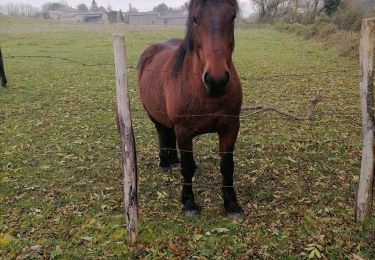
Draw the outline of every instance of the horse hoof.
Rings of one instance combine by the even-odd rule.
[[[226,216],[231,219],[236,220],[243,220],[245,217],[243,212],[235,212],[237,213],[232,212],[230,213],[226,213]]]
[[[189,217],[189,218],[198,216],[200,214],[200,210],[199,209],[195,209],[191,210],[183,209],[182,212],[185,217]]]
[[[174,168],[178,168],[180,167],[180,163],[173,163],[175,164],[171,164],[167,166],[159,166],[160,168],[163,172],[167,172],[172,169]]]
[[[178,162],[173,164],[169,167],[172,168],[180,168],[180,163]]]

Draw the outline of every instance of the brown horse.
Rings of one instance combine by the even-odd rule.
[[[0,78],[2,82],[1,85],[4,87],[6,87],[7,81],[5,74],[4,68],[2,55],[1,48],[0,49]]]
[[[191,0],[189,6],[186,36],[183,40],[173,39],[164,43],[152,45],[143,52],[138,65],[139,73],[139,89],[142,102],[149,116],[155,125],[159,136],[160,148],[160,167],[167,168],[179,162],[176,150],[176,138],[181,158],[181,170],[183,178],[183,186],[182,195],[183,213],[187,216],[193,216],[199,213],[200,207],[195,203],[192,188],[192,180],[196,167],[193,156],[192,141],[195,136],[207,133],[219,133],[219,147],[221,159],[220,167],[223,178],[223,191],[224,205],[227,215],[231,217],[242,217],[243,212],[238,203],[233,185],[233,173],[234,169],[233,152],[240,124],[239,117],[242,101],[242,90],[235,67],[232,61],[232,53],[234,49],[234,24],[239,4],[234,0]]]

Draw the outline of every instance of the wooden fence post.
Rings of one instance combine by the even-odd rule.
[[[373,196],[374,176],[374,130],[375,132],[374,121],[373,72],[373,43],[375,23],[375,18],[368,19],[364,19],[362,23],[360,46],[360,54],[361,76],[360,84],[361,98],[362,125],[363,135],[362,161],[355,213],[355,217],[358,222],[365,222],[370,220],[372,213]]]
[[[125,37],[122,35],[118,35],[114,34],[113,37],[114,52],[116,76],[117,111],[118,128],[121,140],[122,160],[122,167],[124,179],[123,181],[124,185],[125,214],[127,227],[127,239],[129,243],[133,245],[137,242],[137,217],[138,213],[137,190],[137,170],[135,148],[135,143],[132,125],[130,107],[130,103],[128,89],[128,81],[125,46]]]

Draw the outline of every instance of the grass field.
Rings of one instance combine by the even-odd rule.
[[[245,104],[272,104],[299,114],[305,113],[307,101],[320,89],[323,97],[314,120],[310,122],[289,120],[272,113],[260,113],[243,118],[235,155],[236,183],[239,198],[247,216],[244,221],[232,221],[223,215],[216,135],[208,135],[197,138],[194,143],[197,166],[194,188],[198,202],[204,207],[201,216],[191,219],[182,216],[180,206],[180,172],[176,169],[167,173],[158,170],[158,149],[157,136],[140,103],[136,85],[136,71],[129,68],[129,79],[138,156],[140,217],[139,224],[139,245],[129,248],[124,241],[125,236],[119,143],[115,120],[115,90],[114,67],[109,65],[87,66],[52,58],[11,58],[12,55],[58,56],[88,64],[113,64],[112,32],[126,33],[128,64],[135,65],[140,54],[148,44],[183,35],[183,28],[134,27],[101,25],[67,24],[0,17],[0,42],[3,52],[9,83],[9,89],[0,89],[0,258],[87,258],[184,258],[210,259],[263,258],[296,259],[321,256],[332,259],[354,258],[358,256],[368,259],[375,259],[375,219],[365,228],[353,223],[354,195],[359,173],[361,140],[361,125],[358,88],[359,69],[357,60],[341,57],[336,49],[268,28],[237,28],[234,60],[242,80]]]

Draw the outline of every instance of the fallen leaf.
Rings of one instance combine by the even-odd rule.
[[[229,231],[227,228],[216,228],[212,230],[213,234],[215,232],[221,234],[221,233],[225,233]]]

